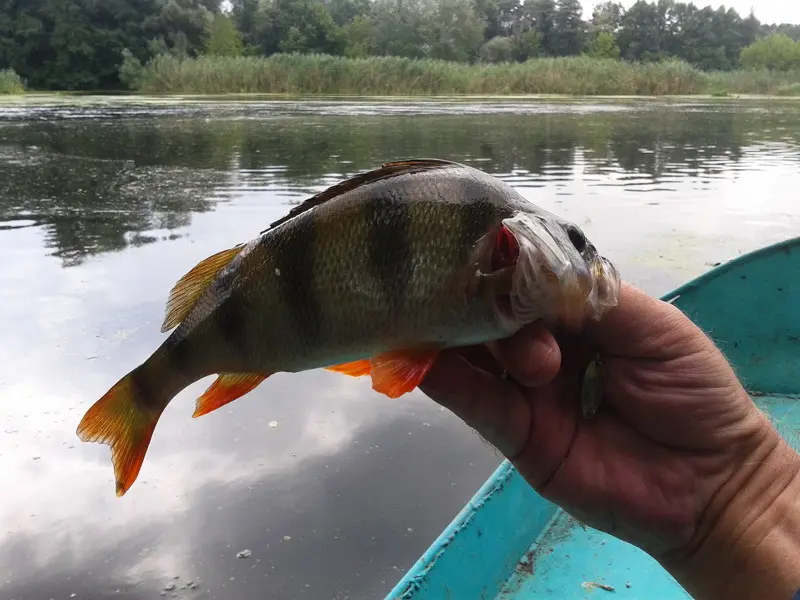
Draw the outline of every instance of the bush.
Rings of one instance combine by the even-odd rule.
[[[790,84],[781,86],[777,89],[776,94],[782,96],[800,96],[800,83]]]
[[[0,71],[0,95],[5,94],[21,94],[25,92],[25,84],[21,77],[12,69],[4,69]]]
[[[785,34],[773,34],[755,42],[741,51],[741,62],[744,67],[750,69],[764,69],[786,71],[800,69],[800,42],[795,42]]]
[[[496,36],[488,41],[480,48],[479,55],[481,62],[488,63],[496,63],[511,62],[515,48],[515,40],[511,37]]]
[[[146,70],[140,61],[129,49],[125,48],[122,52],[122,62],[119,68],[119,78],[121,83],[131,89],[138,89],[141,85]]]

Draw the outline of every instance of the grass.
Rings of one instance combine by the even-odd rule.
[[[358,59],[321,55],[277,54],[267,57],[205,57],[183,60],[169,56],[158,56],[146,66],[138,82],[138,91],[146,93],[214,94],[249,93],[348,95],[503,95],[529,94],[602,95],[677,95],[710,94],[723,97],[732,94],[775,94],[782,90],[795,90],[800,83],[800,72],[743,71],[704,73],[681,61],[668,61],[657,63],[633,63],[610,59],[594,59],[587,56],[533,59],[523,63],[483,64],[472,65],[435,60],[419,60],[396,57],[374,57]]]
[[[792,83],[794,84],[783,85],[777,89],[776,94],[780,96],[800,96],[800,83]]]
[[[5,94],[12,95],[21,94],[25,92],[25,87],[23,81],[17,73],[10,69],[0,70],[0,96]]]

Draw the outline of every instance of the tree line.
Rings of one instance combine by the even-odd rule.
[[[155,56],[166,54],[181,57],[208,55],[272,55],[278,53],[320,53],[350,57],[389,56],[438,59],[469,63],[522,62],[532,58],[581,55],[647,62],[677,57],[702,70],[733,70],[741,67],[800,68],[800,24],[763,25],[753,13],[743,17],[734,9],[667,0],[640,0],[627,9],[612,0],[594,5],[590,18],[584,20],[581,0],[229,0],[221,5],[219,0],[0,0],[0,69],[13,69],[34,89],[98,90],[116,88],[135,76],[136,69]]]

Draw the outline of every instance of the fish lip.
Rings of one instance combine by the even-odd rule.
[[[600,320],[607,311],[618,304],[621,283],[619,272],[610,260],[598,254],[590,243],[582,255],[573,247],[560,224],[553,222],[546,217],[527,213],[518,213],[502,222],[515,237],[520,248],[510,295],[512,318],[522,325],[540,319],[555,324],[560,323],[573,330],[581,329],[587,319]]]

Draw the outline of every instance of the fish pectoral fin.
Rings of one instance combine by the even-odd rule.
[[[243,245],[237,246],[217,253],[201,261],[178,281],[171,290],[167,303],[165,319],[161,327],[161,332],[165,332],[173,328],[182,322],[192,309],[201,295],[224,267],[228,265],[243,249]]]
[[[261,373],[222,373],[197,401],[195,410],[192,416],[196,418],[209,413],[241,397],[253,390],[269,376]]]
[[[372,369],[370,359],[365,359],[346,363],[325,367],[326,370],[343,374],[353,377],[359,377],[370,374]]]
[[[370,359],[373,389],[391,398],[396,398],[415,389],[423,380],[441,352],[441,347],[428,347],[426,348],[399,350],[388,352],[374,357]]]

